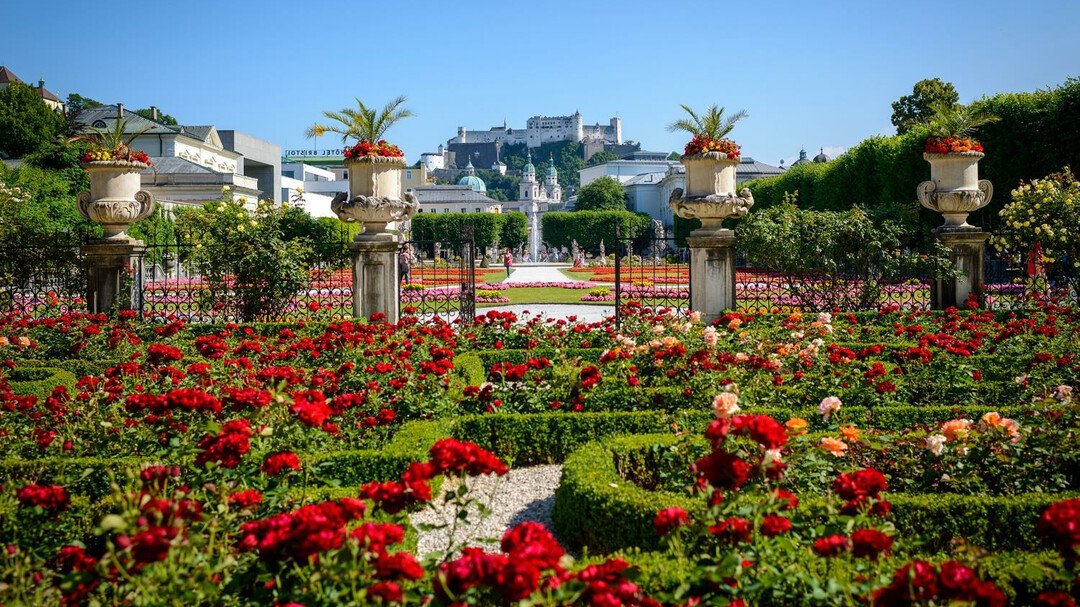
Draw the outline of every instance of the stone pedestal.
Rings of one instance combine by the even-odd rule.
[[[701,313],[702,321],[708,323],[719,317],[726,311],[735,309],[736,304],[735,295],[736,276],[735,271],[735,251],[736,237],[733,231],[728,229],[715,229],[711,230],[699,229],[691,233],[686,239],[690,252],[690,309]]]
[[[936,279],[933,286],[932,297],[932,306],[936,309],[943,309],[953,306],[962,308],[970,294],[980,292],[984,284],[984,253],[989,234],[976,228],[968,230],[937,230],[933,237],[950,249],[950,260],[959,273],[955,279]]]
[[[400,316],[399,293],[398,241],[394,234],[383,232],[371,234],[360,233],[348,246],[352,254],[353,266],[352,284],[353,294],[353,316],[359,318],[369,318],[376,313],[384,313],[388,323],[396,323]]]
[[[139,310],[139,297],[142,291],[143,271],[143,258],[146,248],[141,241],[126,238],[121,240],[102,240],[83,245],[82,250],[86,260],[87,270],[87,305],[91,313],[105,313],[132,309]]]

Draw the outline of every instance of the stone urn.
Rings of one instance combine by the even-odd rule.
[[[687,219],[699,219],[702,224],[701,231],[712,232],[720,230],[724,219],[743,217],[754,204],[751,192],[745,188],[736,193],[736,169],[740,161],[738,157],[731,157],[721,152],[710,152],[684,156],[681,161],[685,168],[685,189],[679,188],[674,190],[669,200],[669,205],[677,216]]]
[[[349,173],[349,196],[339,195],[331,204],[332,211],[343,221],[363,223],[365,234],[371,235],[385,232],[387,223],[408,220],[419,210],[418,199],[411,193],[402,193],[402,170],[407,164],[403,157],[370,156],[347,159],[344,164]]]
[[[105,239],[111,241],[130,241],[127,231],[131,224],[147,217],[152,213],[155,201],[153,195],[141,189],[141,174],[149,165],[139,162],[112,160],[114,161],[95,161],[83,163],[82,167],[90,178],[90,192],[81,192],[77,198],[77,206],[80,213],[91,221],[102,225],[105,233]]]
[[[967,218],[969,214],[985,206],[990,202],[993,192],[992,184],[987,180],[980,180],[978,174],[978,163],[983,157],[984,153],[971,151],[955,153],[924,153],[924,159],[931,165],[931,180],[920,183],[917,189],[919,202],[926,208],[943,214],[945,222],[934,231],[974,231],[979,229],[967,223]]]

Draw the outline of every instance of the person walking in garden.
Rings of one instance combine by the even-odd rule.
[[[506,271],[506,276],[509,277],[511,272],[511,268],[513,264],[513,257],[509,249],[504,249],[502,261]]]
[[[399,253],[399,282],[404,282],[407,284],[411,282],[411,268],[412,256],[408,246],[403,246]]]

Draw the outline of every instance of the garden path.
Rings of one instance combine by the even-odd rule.
[[[503,281],[509,283],[536,282],[576,282],[576,280],[568,277],[558,270],[559,266],[551,265],[519,265],[514,267],[514,270],[509,278]]]
[[[497,550],[499,541],[506,530],[525,521],[541,522],[549,529],[553,528],[551,514],[555,492],[561,479],[562,465],[542,465],[511,469],[505,477],[487,476],[471,477],[468,481],[471,496],[488,506],[492,512],[488,518],[480,520],[475,505],[470,511],[471,525],[462,525],[455,531],[454,545],[480,546]],[[447,525],[443,528],[419,532],[417,554],[424,555],[433,551],[445,551],[450,544],[452,527],[457,510],[441,507],[442,498],[437,497],[428,507],[412,516],[413,524]],[[449,483],[444,483],[443,491],[454,489]]]

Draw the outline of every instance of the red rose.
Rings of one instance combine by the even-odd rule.
[[[731,517],[709,527],[709,532],[713,535],[718,537],[731,543],[744,543],[749,542],[752,528],[751,522],[746,519],[742,518]]]
[[[813,545],[813,549],[819,556],[826,557],[830,557],[838,555],[846,551],[849,545],[849,541],[847,537],[842,535],[832,535],[817,539]]]
[[[720,450],[715,450],[708,455],[698,460],[695,465],[698,476],[706,481],[715,488],[720,489],[733,490],[737,489],[747,481],[751,466],[736,455]]]
[[[760,529],[763,535],[767,537],[774,537],[790,531],[792,526],[789,519],[785,517],[777,515],[766,515],[762,521]]]
[[[1078,559],[1077,551],[1080,546],[1080,497],[1057,502],[1048,507],[1041,516],[1037,524],[1037,530],[1039,534],[1050,541],[1067,560],[1074,561]]]
[[[875,529],[861,529],[854,532],[851,536],[852,551],[854,556],[858,558],[868,558],[875,560],[882,555],[887,555],[893,544],[893,540],[887,535]]]
[[[273,477],[281,474],[288,469],[295,471],[301,470],[301,463],[298,457],[294,452],[288,451],[282,451],[267,456],[260,469],[269,476]]]
[[[668,507],[657,512],[653,521],[653,525],[657,535],[662,536],[666,535],[676,528],[687,524],[688,520],[688,514],[684,509],[677,507]]]
[[[41,485],[34,483],[25,486],[17,492],[16,498],[22,507],[39,507],[45,510],[57,512],[62,512],[70,506],[70,498],[65,488],[58,485]]]

